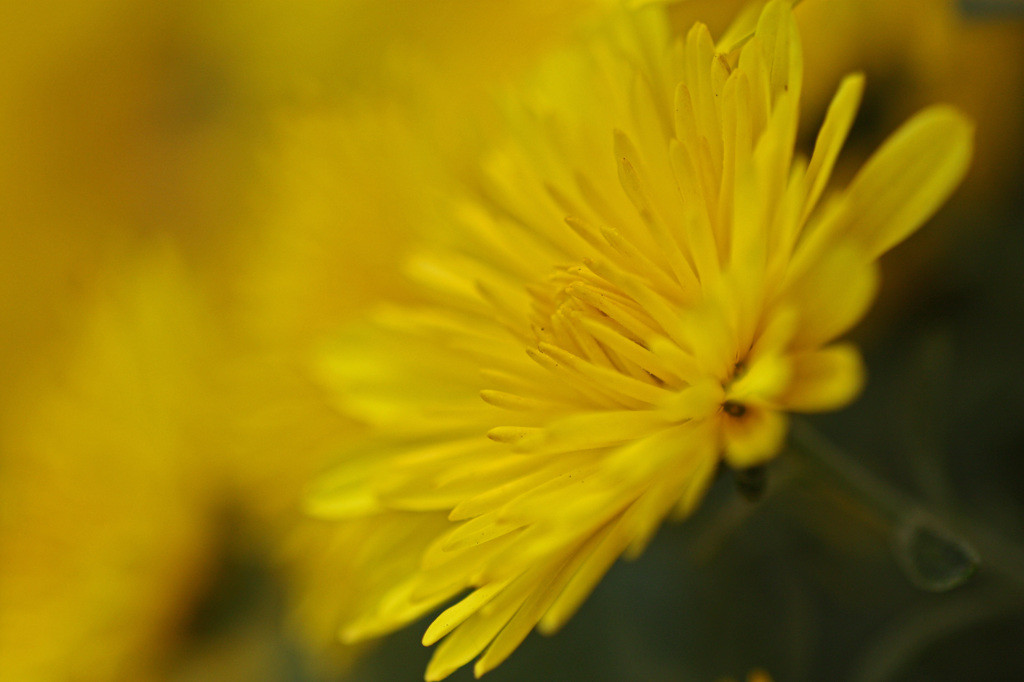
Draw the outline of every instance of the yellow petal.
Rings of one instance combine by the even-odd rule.
[[[474,591],[463,599],[440,614],[431,624],[423,636],[422,641],[423,646],[431,646],[449,633],[490,601],[509,585],[510,580],[504,581],[492,582]]]
[[[540,352],[555,362],[557,366],[576,372],[580,376],[598,386],[603,387],[610,393],[618,394],[619,398],[630,399],[651,405],[659,404],[666,396],[664,390],[651,384],[645,383],[611,369],[604,368],[584,360],[554,345],[541,342],[538,347]]]
[[[522,603],[522,599],[517,602],[507,601],[502,604],[502,610],[485,615],[480,611],[473,613],[471,617],[446,638],[435,650],[427,668],[425,678],[426,682],[436,682],[447,677],[478,655],[497,634]],[[507,587],[499,597],[508,593],[511,587]]]
[[[789,284],[786,303],[794,306],[798,311],[799,318],[797,331],[792,342],[793,348],[805,348],[824,344],[848,330],[865,314],[877,291],[879,278],[877,265],[869,260],[856,248],[851,245],[844,245],[828,250],[810,266],[808,270],[797,280]]]
[[[765,3],[761,1],[756,0],[745,4],[739,11],[728,28],[718,41],[716,48],[719,54],[728,54],[741,47],[753,37]],[[788,5],[793,8],[800,4],[801,0],[789,0]]]
[[[368,482],[378,464],[365,460],[355,460],[348,466],[326,476],[311,487],[304,502],[305,512],[317,518],[350,518],[378,513],[384,509],[377,496],[376,491]]]
[[[764,8],[758,23],[755,35],[762,41],[770,75],[770,88],[773,101],[785,92],[792,92],[794,97],[798,99],[802,83],[803,60],[799,34],[790,4],[781,0],[772,0]]]
[[[788,357],[773,354],[764,356],[750,366],[730,387],[726,394],[726,400],[747,404],[774,402],[775,398],[789,385],[792,371]]]
[[[683,379],[679,374],[684,374],[666,363],[655,355],[648,349],[602,322],[581,316],[579,323],[585,330],[606,348],[622,359],[634,363],[643,370],[656,377],[669,386],[678,387]]]
[[[745,468],[761,464],[773,458],[782,448],[787,431],[788,423],[786,416],[778,411],[752,406],[748,406],[743,417],[722,416],[722,431],[724,443],[724,458],[733,468]]]
[[[720,382],[712,379],[704,379],[672,395],[662,406],[662,411],[671,421],[681,422],[686,420],[703,418],[712,414],[724,399],[724,392]]]
[[[667,427],[670,423],[668,416],[659,410],[634,410],[632,411],[603,411],[579,413],[553,422],[548,428],[544,443],[544,447],[563,451],[586,450],[609,446],[642,438]]]
[[[572,550],[566,560],[555,562],[551,569],[544,571],[538,578],[530,596],[495,638],[484,654],[474,666],[474,675],[478,678],[496,667],[507,659],[538,623],[584,562],[589,558],[597,544],[604,538],[603,534],[599,532],[591,536],[578,547]]]
[[[719,40],[715,49],[721,54],[727,54],[742,46],[754,35],[762,9],[762,5],[756,2],[745,5],[740,11],[729,27]]]
[[[342,641],[348,645],[385,634],[409,623],[424,615],[452,597],[451,593],[441,593],[430,599],[416,601],[412,596],[419,577],[414,574],[388,591],[381,600],[375,613],[367,614],[343,627],[339,634]]]
[[[813,209],[825,188],[833,168],[853,123],[862,98],[865,77],[861,74],[853,74],[844,78],[831,103],[816,141],[813,154],[805,176],[805,185],[808,189],[808,194],[804,205],[803,220],[805,220]]]
[[[487,600],[446,638],[435,651],[428,666],[425,679],[429,682],[443,679],[478,655],[501,631],[538,587],[538,582],[544,580],[551,571],[550,565],[536,565],[529,571],[512,580],[509,585]]]
[[[859,173],[845,194],[845,205],[840,218],[840,234],[848,234],[862,244],[869,257],[876,258],[909,236],[943,204],[966,174],[973,151],[973,125],[959,112],[949,106],[935,106],[922,111],[905,124],[876,152]]]
[[[788,410],[804,412],[825,411],[839,409],[853,400],[861,391],[864,381],[864,365],[859,351],[852,344],[838,344],[819,350],[793,355],[791,361],[793,372],[790,386],[779,402]]]
[[[672,515],[674,520],[680,520],[689,516],[701,501],[714,479],[718,468],[719,461],[717,456],[708,456],[703,458],[693,474],[689,486],[676,506]]]
[[[616,450],[609,454],[605,461],[605,472],[615,480],[617,486],[624,487],[631,484],[641,486],[662,475],[669,468],[676,470],[690,467],[693,460],[698,457],[703,445],[702,438],[707,439],[707,434],[697,428],[700,422],[687,422]]]
[[[450,552],[469,547],[482,544],[518,529],[521,525],[514,523],[508,523],[498,518],[497,512],[492,512],[479,516],[460,525],[444,537],[443,550]]]
[[[674,506],[677,514],[687,514],[704,493],[709,478],[717,468],[719,459],[714,420],[703,420],[687,435],[673,439],[679,444],[679,453],[674,461],[659,467],[653,473],[650,485],[639,497],[631,508],[631,514],[635,513],[634,522],[629,530],[631,541],[625,557],[632,560],[640,555]]]
[[[558,631],[578,609],[629,544],[630,539],[625,530],[632,520],[629,510],[625,514],[594,535],[595,545],[562,591],[551,605],[539,622],[538,629],[541,633],[549,635]]]

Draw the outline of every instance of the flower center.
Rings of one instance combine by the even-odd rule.
[[[649,340],[665,335],[660,327],[636,300],[583,265],[557,269],[544,285],[529,288],[532,297],[531,328],[535,343],[553,345],[599,367],[612,370],[638,380],[658,386],[681,387],[683,383],[667,364],[650,351]]]

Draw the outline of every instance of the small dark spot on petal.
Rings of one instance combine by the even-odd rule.
[[[741,418],[745,415],[747,410],[746,406],[741,403],[731,401],[727,401],[722,406],[723,410],[730,416],[737,418]]]

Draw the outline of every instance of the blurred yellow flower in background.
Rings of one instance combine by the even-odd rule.
[[[125,264],[95,283],[97,294],[71,315],[75,329],[62,349],[32,369],[21,386],[6,386],[17,398],[0,415],[2,463],[0,533],[0,605],[0,632],[4,676],[12,680],[147,679],[166,655],[208,570],[214,530],[208,520],[215,490],[199,464],[211,455],[206,421],[196,405],[212,360],[201,303],[175,259],[164,252]]]
[[[325,360],[323,371],[343,407],[378,427],[372,440],[325,480],[309,504],[318,516],[346,518],[405,512],[455,524],[433,535],[417,570],[400,579],[342,633],[351,642],[395,630],[463,594],[431,623],[422,641],[428,645],[443,639],[427,670],[427,680],[440,680],[482,653],[473,671],[480,676],[506,660],[535,626],[552,633],[564,625],[620,554],[639,555],[666,515],[688,516],[699,503],[722,460],[737,470],[762,464],[780,452],[787,432],[786,413],[838,409],[857,396],[862,384],[861,358],[853,346],[833,342],[864,315],[876,292],[877,259],[926,221],[962,181],[972,153],[972,125],[952,107],[932,107],[915,116],[887,141],[843,192],[825,194],[829,178],[860,102],[864,79],[851,75],[839,87],[809,160],[794,154],[803,69],[801,45],[789,3],[773,0],[761,12],[754,36],[737,53],[719,54],[702,23],[674,43],[659,11],[621,13],[580,49],[553,56],[511,116],[509,141],[486,160],[477,196],[466,198],[410,270],[436,305],[387,310],[374,326],[355,328]],[[416,553],[421,547],[405,542],[400,551]]]
[[[355,430],[300,371],[319,334],[378,296],[401,297],[397,263],[422,211],[415,191],[394,191],[398,177],[414,183],[431,155],[457,160],[475,149],[464,117],[475,111],[485,126],[488,92],[568,34],[592,2],[526,3],[503,10],[460,0],[433,4],[360,2],[152,3],[114,0],[11,7],[1,28],[5,77],[0,92],[0,261],[0,376],[3,380],[0,484],[3,494],[0,658],[4,675],[21,680],[160,679],[218,665],[217,641],[192,664],[192,621],[210,597],[231,545],[260,556],[284,587],[312,657],[338,651],[334,636],[344,600],[361,595],[356,583],[338,582],[353,554],[348,548],[377,524],[343,530],[306,520],[297,511],[298,492],[322,466],[325,449]],[[306,585],[328,588],[317,572],[330,574],[331,603],[305,598]],[[421,132],[388,134],[391,150],[379,158],[386,131],[404,131],[414,119]],[[330,559],[325,565],[310,557],[322,545]],[[228,639],[222,655],[236,656]]]

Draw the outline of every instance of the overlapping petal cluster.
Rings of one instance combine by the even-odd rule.
[[[340,518],[396,511],[437,517],[438,532],[414,571],[343,632],[351,640],[391,631],[461,596],[428,627],[423,643],[440,643],[426,676],[438,680],[477,657],[478,676],[502,662],[535,626],[552,633],[563,625],[619,556],[639,554],[666,516],[686,517],[697,505],[722,461],[736,469],[762,464],[780,453],[787,431],[787,413],[836,409],[854,398],[862,386],[862,362],[854,346],[835,341],[864,315],[877,289],[877,258],[920,226],[960,183],[972,154],[971,125],[946,106],[922,111],[892,136],[843,192],[826,194],[829,176],[855,116],[864,82],[857,74],[841,82],[809,159],[794,153],[803,64],[790,3],[768,2],[751,37],[718,47],[701,24],[673,42],[657,10],[622,14],[581,49],[554,58],[510,117],[511,141],[487,160],[478,189],[411,269],[437,302],[418,309],[394,309],[344,338],[323,367],[347,408],[377,425],[378,437],[322,483],[310,503],[315,514]]]

